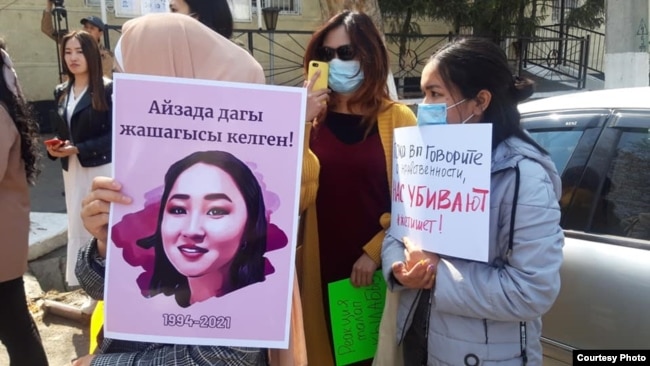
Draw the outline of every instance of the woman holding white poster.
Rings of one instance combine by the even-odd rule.
[[[391,291],[401,291],[397,325],[399,342],[403,343],[403,357],[405,365],[503,365],[542,365],[541,334],[541,316],[550,309],[560,290],[560,268],[562,261],[563,232],[560,226],[560,209],[561,181],[549,155],[521,127],[517,103],[532,94],[532,82],[511,75],[505,53],[495,44],[482,39],[462,39],[447,45],[432,56],[423,71],[420,85],[425,94],[424,104],[442,103],[447,105],[447,124],[474,123],[492,123],[492,145],[489,231],[489,258],[487,263],[443,256],[421,250],[420,243],[411,242],[408,238],[386,237],[382,250],[383,271]]]

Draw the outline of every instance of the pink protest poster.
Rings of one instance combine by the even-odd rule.
[[[492,124],[483,123],[462,125],[429,125],[399,128],[394,131],[393,176],[391,199],[391,222],[389,233],[400,240],[406,236],[425,250],[444,255],[485,262],[488,258],[491,149]]]
[[[287,348],[288,343],[291,297],[293,281],[305,115],[305,88],[283,87],[125,74],[115,74],[113,153],[114,178],[122,184],[124,193],[134,199],[130,205],[113,204],[111,208],[105,295],[105,336],[118,339],[163,343]]]

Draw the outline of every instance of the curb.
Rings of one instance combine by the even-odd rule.
[[[67,215],[63,213],[52,213],[32,212],[30,215],[31,226],[30,224],[28,261],[32,261],[41,257],[67,244]]]

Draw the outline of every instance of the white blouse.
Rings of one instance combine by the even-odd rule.
[[[66,113],[68,126],[70,129],[71,122],[71,118],[76,107],[79,101],[83,96],[85,93],[88,87],[86,86],[77,97],[74,94],[74,87],[73,85],[70,89],[70,93],[68,94],[66,108]]]

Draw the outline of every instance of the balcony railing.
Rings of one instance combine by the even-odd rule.
[[[551,25],[538,27],[535,33],[536,37],[564,38],[573,39],[588,39],[588,51],[586,55],[586,67],[589,73],[600,78],[604,78],[605,33],[604,33],[580,27],[566,25],[562,28],[560,24],[555,24]],[[567,48],[568,42],[562,43],[558,41],[556,50],[560,51],[558,46],[562,46],[562,51],[564,55],[571,51]]]

